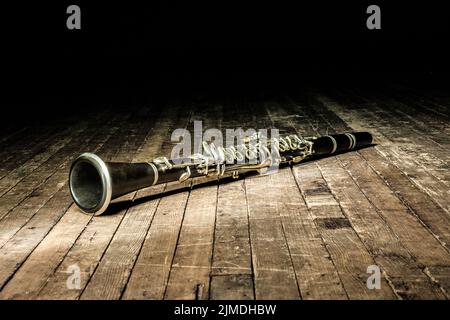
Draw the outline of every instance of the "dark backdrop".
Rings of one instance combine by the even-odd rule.
[[[195,92],[214,92],[219,94],[248,93],[259,90],[283,90],[305,86],[350,86],[354,85],[376,87],[392,81],[404,82],[419,88],[441,88],[446,91],[449,67],[450,14],[443,1],[269,1],[217,0],[203,1],[110,1],[63,0],[54,2],[42,1],[22,1],[1,5],[2,76],[3,80],[1,101],[4,112],[16,118],[28,114],[33,116],[51,113],[56,110],[61,113],[108,103],[126,107],[127,103],[137,103]],[[371,4],[380,5],[382,12],[382,30],[371,31],[366,28],[366,7]],[[68,30],[66,26],[66,7],[71,4],[79,4],[82,12],[82,30]]]

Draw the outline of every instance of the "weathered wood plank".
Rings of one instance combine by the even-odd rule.
[[[123,295],[123,299],[163,299],[166,287],[168,278],[183,217],[189,192],[180,192],[162,198],[156,211],[148,233],[133,269]]]
[[[109,243],[117,225],[123,216],[119,207],[116,211],[112,205],[109,214],[103,216],[95,217],[86,221],[81,219],[77,227],[80,231],[76,238],[70,235],[68,237],[72,245],[64,248],[59,259],[47,264],[47,268],[42,272],[46,274],[46,283],[33,293],[41,299],[77,299],[82,292],[94,271],[98,262]],[[118,135],[116,143],[122,147],[116,152],[111,154],[107,157],[108,153],[115,149],[115,146],[106,147],[101,156],[109,159],[113,154],[112,161],[130,161],[136,152],[141,149],[143,142],[150,140],[151,125],[155,125],[156,120],[149,122],[150,116],[156,116],[147,108],[143,108],[135,115],[135,119],[131,119],[128,125],[121,128],[121,132]],[[76,266],[81,270],[81,275],[79,287],[74,289],[66,286],[67,276],[67,271],[72,266]],[[57,227],[64,228],[60,223]],[[124,199],[130,199],[127,195]]]
[[[231,182],[220,184],[218,193],[216,226],[215,233],[214,250],[212,266],[212,274],[217,276],[237,274],[252,274],[251,259],[251,252],[249,240],[249,229],[248,224],[247,201],[245,191],[244,180],[239,180]]]
[[[16,142],[21,142],[21,144],[26,145],[28,141],[32,138],[34,132],[35,138],[42,134],[50,128],[46,127],[37,127],[34,125],[30,125],[22,128],[7,136],[0,140],[0,155],[3,157],[10,157],[12,152],[14,152],[14,145],[12,141]],[[3,165],[3,160],[1,162]]]
[[[176,250],[172,264],[164,299],[208,299],[209,295],[209,278],[211,265],[217,198],[217,185],[202,187],[192,190],[187,204]]]
[[[196,187],[199,183],[205,180],[204,178],[199,178],[193,181],[193,189],[190,194],[184,215],[177,245],[173,259],[166,289],[164,295],[164,299],[208,299],[210,295],[210,277],[213,254],[216,214],[218,191],[217,180],[212,182],[209,186],[203,186]],[[222,126],[222,116],[223,108],[222,104],[213,103],[213,105],[199,113],[194,114],[195,119],[201,117],[205,131],[214,128],[220,130]]]
[[[46,150],[38,154],[30,160],[26,161],[23,165],[19,166],[5,174],[0,181],[0,197],[7,192],[18,183],[27,176],[31,174],[38,167],[44,162],[49,159],[52,155],[58,151],[68,143],[69,143],[72,137],[65,137],[53,144],[47,145]],[[78,130],[74,130],[72,134],[76,135]]]
[[[77,219],[67,218],[59,221],[72,203],[68,189],[64,187],[52,197],[52,203],[49,202],[37,212],[29,222],[26,228],[22,228],[11,240],[6,243],[0,251],[4,258],[1,263],[8,268],[2,268],[2,286],[14,275],[12,279],[0,294],[5,297],[28,298],[35,297],[44,284],[48,277],[61,260],[62,256],[73,243],[79,234],[68,233],[66,237],[62,235],[65,229],[82,231],[85,225],[73,225],[77,221],[86,222],[84,218]],[[101,131],[98,137],[85,147],[90,149],[97,150],[99,155],[108,160],[115,152],[132,152],[132,147],[127,147],[128,140],[123,138],[133,126],[131,122],[128,126],[124,126],[116,133],[117,127],[111,127],[110,130]],[[53,255],[55,245],[60,245],[59,250]],[[15,274],[10,273],[15,271],[21,267]],[[82,215],[78,209],[77,214]],[[31,257],[27,258],[33,250]],[[26,270],[34,270],[32,273]],[[35,273],[42,276],[34,276]],[[139,140],[137,136],[133,139]],[[57,228],[53,228],[56,223]],[[105,126],[110,125],[106,122]],[[69,222],[72,227],[68,226]],[[111,136],[115,131],[115,135]],[[22,283],[23,287],[18,283]]]
[[[425,110],[440,118],[450,118],[450,111],[449,104],[445,97],[447,94],[442,92],[441,90],[434,91],[426,90],[417,90],[417,88],[411,88],[403,85],[397,84],[391,84],[387,90],[391,95],[394,93],[398,99],[399,96],[406,96],[410,97],[414,100],[422,104],[420,109]]]
[[[321,236],[325,242],[330,253],[331,258],[349,297],[362,299],[377,298],[390,298],[395,297],[385,278],[381,280],[384,286],[381,290],[370,290],[366,285],[368,263],[373,262],[373,258],[344,214],[339,204],[322,175],[315,165],[311,163],[293,168],[294,175]],[[293,108],[289,100],[282,106],[278,105],[272,117],[283,119],[284,123],[292,126],[292,131],[296,131],[303,135],[318,134],[317,129],[329,131],[329,127],[324,122],[318,125],[311,123],[316,120],[308,114],[309,109],[297,107]],[[297,114],[300,116],[286,120],[286,115]],[[351,263],[347,262],[347,257],[351,257]]]
[[[349,299],[344,287],[326,244],[315,223],[315,214],[321,213],[321,210],[312,211],[307,208],[305,201],[293,176],[293,172],[289,170],[289,174],[283,170],[274,176],[280,182],[274,186],[283,190],[284,199],[280,199],[280,205],[284,206],[282,220],[299,286],[303,299]],[[304,136],[310,135],[310,129],[306,123],[299,124],[300,116],[295,113],[287,112],[275,101],[271,101],[267,106],[267,111],[274,127],[280,129],[280,135],[298,133]],[[318,176],[303,181],[315,195],[314,199],[310,199],[309,205],[327,209],[329,205],[333,205],[333,198],[323,190],[323,181]],[[324,217],[334,211],[324,210]],[[326,286],[327,290],[323,290]]]
[[[160,199],[155,199],[130,208],[126,211],[125,216],[122,221],[88,284],[82,294],[81,299],[119,299],[124,290],[154,215],[159,203]],[[172,108],[171,114],[164,112],[162,119],[151,133],[144,146],[139,152],[134,161],[144,161],[149,159],[149,155],[166,154],[170,153],[172,144],[167,141],[168,133],[175,127],[186,126],[189,121],[189,111]],[[147,196],[162,192],[166,186],[159,186],[138,192],[138,197]]]
[[[395,99],[383,96],[382,99],[374,97],[372,101],[377,101],[377,104],[372,103],[372,110],[371,114],[377,123],[386,123],[386,127],[383,131],[385,136],[400,142],[400,149],[407,152],[430,173],[440,180],[448,183],[450,179],[449,168],[450,158],[450,154],[448,150],[450,145],[450,140],[448,136],[450,132],[450,126],[445,119],[430,116],[430,112],[423,112],[423,105],[417,105],[414,101],[408,100],[406,105]]]
[[[76,132],[83,128],[91,121],[97,119],[107,120],[112,116],[103,110],[89,117],[78,119],[75,117],[70,117],[57,123],[51,122],[43,125],[37,124],[30,128],[28,135],[13,140],[4,148],[0,148],[0,183],[5,189],[3,178],[8,175],[15,174],[16,178],[23,178],[48,159],[51,154],[48,149],[53,149],[58,150],[58,146],[66,140],[72,138]],[[15,185],[14,180],[8,184],[11,186]]]
[[[343,213],[339,204],[332,194],[323,178],[320,178],[312,172],[318,172],[317,168],[315,164],[306,164],[308,165],[293,168],[293,172],[311,213],[315,219],[316,225],[325,242],[343,285],[350,299],[390,299],[395,297],[390,286],[384,277],[381,280],[381,289],[377,290],[372,290],[367,287],[366,282],[368,277],[367,270],[368,267],[376,264],[373,258],[370,254],[353,228],[348,219]],[[307,189],[308,183],[305,183],[311,178],[315,180],[321,179],[322,183],[321,187],[318,189],[320,198],[327,191],[334,200],[334,203],[330,203],[325,206],[320,206],[314,205],[315,201],[315,196],[314,189]]]
[[[374,257],[375,262],[387,276],[397,295],[406,299],[432,299],[445,298],[438,286],[435,286],[410,254],[378,213],[375,208],[360,190],[348,174],[340,165],[339,161],[335,158],[330,158],[319,161],[318,165],[323,176],[333,193],[337,198],[346,215],[361,239]]]
[[[0,262],[1,298],[82,299],[255,299],[361,299],[376,298],[437,299],[450,298],[449,256],[450,216],[444,208],[449,175],[445,161],[447,138],[439,136],[439,128],[444,135],[449,124],[440,120],[437,112],[429,116],[416,105],[417,118],[401,103],[396,111],[387,109],[390,97],[369,98],[348,96],[353,105],[337,108],[333,100],[317,100],[312,96],[295,106],[268,99],[260,116],[261,105],[240,107],[248,126],[279,127],[286,133],[296,131],[305,135],[349,130],[369,128],[384,145],[281,170],[272,176],[252,177],[217,185],[197,186],[191,191],[170,192],[183,186],[176,184],[143,190],[123,198],[131,201],[116,205],[112,215],[96,218],[81,214],[71,201],[65,185],[69,159],[55,168],[40,169],[51,157],[51,149],[42,152],[50,157],[44,161],[38,149],[14,157],[21,160],[6,177],[17,179],[17,192],[24,196],[0,223]],[[79,149],[83,144],[100,148],[101,154],[117,160],[143,160],[156,152],[173,127],[159,122],[166,130],[149,134],[140,148],[145,129],[144,119],[134,118],[128,127],[110,128],[109,134],[117,133],[110,139],[106,133],[84,141],[72,134]],[[237,104],[228,116],[213,112],[196,113],[214,125],[235,128],[241,122]],[[380,266],[382,273],[382,290],[370,290],[366,287],[367,267],[372,264]],[[41,184],[33,185],[29,194],[19,181],[21,168],[38,174]],[[69,269],[74,266],[81,267],[81,285],[79,290],[68,289]],[[53,136],[64,141],[64,130],[50,134],[40,133],[51,146]],[[429,142],[424,155],[412,150],[416,137],[422,146]],[[433,133],[429,138],[419,136],[426,131],[426,121],[431,121]],[[366,113],[371,104],[378,101],[378,106]],[[54,141],[55,155],[66,147],[56,150],[58,141]],[[31,150],[31,143],[24,143],[23,147]],[[170,150],[170,144],[163,144],[163,149]],[[25,173],[24,183],[32,178]],[[161,198],[154,195],[165,190]],[[429,105],[438,112],[444,111]],[[412,126],[403,130],[402,125]]]
[[[450,220],[445,211],[430,198],[428,194],[421,192],[408,178],[408,177],[390,162],[382,157],[375,149],[366,149],[359,152],[366,160],[374,171],[385,181],[396,194],[410,209],[430,230],[445,248],[450,251]]]
[[[391,168],[393,166],[403,174],[416,188],[398,189],[401,188],[397,182],[402,180],[393,179],[389,184],[397,185],[396,190],[412,209],[423,217],[425,223],[438,236],[443,238],[447,237],[448,231],[446,231],[447,223],[441,224],[442,220],[446,221],[448,218],[448,213],[445,208],[446,196],[441,194],[449,189],[442,186],[441,190],[436,190],[432,178],[426,175],[422,170],[418,170],[416,165],[412,164],[410,157],[406,155],[407,162],[404,156],[395,156],[396,151],[389,151],[390,143],[386,143],[387,147],[378,146],[374,147],[381,156],[380,160],[387,158]],[[334,102],[325,104],[328,108],[337,114],[356,130],[360,130],[366,126],[370,125],[358,119],[355,114],[350,116],[341,106]],[[375,128],[371,128],[377,140],[386,141],[382,133]],[[417,199],[422,199],[423,201],[430,202],[429,206],[436,209],[430,210],[418,204]],[[376,166],[377,170],[382,170],[381,166],[372,161],[373,165]],[[390,173],[383,169],[384,176],[392,175],[392,169]],[[432,187],[424,189],[426,180],[430,181],[426,184]],[[415,189],[417,188],[423,192],[426,196],[420,194]],[[368,151],[362,151],[361,154],[368,156]],[[436,208],[436,204],[442,209]],[[408,185],[405,181],[403,184]]]
[[[387,96],[392,97],[409,105],[420,112],[426,113],[431,117],[441,120],[441,119],[445,121],[450,119],[450,110],[447,103],[442,100],[443,96],[439,97],[444,92],[431,92],[427,90],[419,90],[410,88],[406,88],[400,89],[391,87],[381,92]]]
[[[32,194],[21,202],[20,204],[13,209],[1,220],[0,227],[0,248],[17,232],[57,193],[66,185],[69,166],[69,161],[60,167],[47,181],[34,190]],[[86,141],[90,144],[82,143],[79,147],[78,152],[82,152],[84,148],[90,148],[89,144],[95,146],[95,142],[99,147],[112,134],[117,130],[113,119],[109,122],[105,122],[105,126],[100,128],[96,131],[92,131],[93,138]],[[74,156],[78,151],[74,149]]]
[[[253,284],[253,280],[251,275],[247,274],[225,274],[221,275],[213,275],[211,278],[211,286],[210,290],[211,294],[210,298],[213,300],[250,300],[254,299]]]
[[[288,298],[295,299],[301,298],[299,283],[294,263],[295,259],[291,255],[285,227],[286,220],[281,217],[283,202],[280,198],[281,194],[279,187],[280,183],[275,183],[269,175],[262,177],[246,177],[244,186],[246,190],[249,229],[251,246],[252,262],[254,277],[254,287],[255,299],[284,299]],[[256,130],[271,128],[272,122],[268,115],[266,105],[260,101],[249,106],[252,114],[245,117],[253,120],[248,124]],[[267,185],[278,191],[272,197],[263,199],[259,196],[266,195],[272,195],[272,191],[266,192]],[[273,205],[270,209],[266,208],[267,202]],[[263,256],[265,250],[269,257]]]
[[[52,175],[70,162],[77,154],[81,146],[92,138],[92,134],[99,130],[95,127],[91,127],[89,130],[78,132],[71,141],[71,143],[66,145],[55,153],[51,155],[51,157],[43,163],[30,175],[21,180],[21,183],[12,188],[0,198],[0,209],[1,207],[0,217],[6,216],[10,211],[16,207],[37,188],[47,181]]]
[[[327,107],[334,112],[346,118],[346,120],[351,121],[350,125],[357,130],[361,128],[369,128],[376,138],[383,145],[378,145],[376,148],[383,156],[388,158],[394,165],[407,175],[412,182],[420,189],[427,194],[449,214],[450,212],[449,188],[446,184],[435,177],[418,161],[419,157],[414,155],[413,149],[420,149],[421,147],[416,144],[414,139],[410,137],[410,134],[399,134],[402,130],[401,127],[393,128],[388,124],[381,124],[389,122],[386,118],[366,119],[371,113],[366,109],[362,112],[349,114],[343,107],[329,99],[321,98],[322,102],[326,103]],[[410,145],[408,153],[401,149],[400,146],[405,146],[405,140]],[[395,131],[396,138],[389,139],[387,135],[393,135]],[[432,163],[428,162],[428,166],[433,167]],[[436,167],[435,173],[440,170]],[[447,173],[442,175],[448,175]]]
[[[420,222],[416,220],[413,222],[407,219],[414,219],[410,213],[408,207],[404,206],[396,195],[390,191],[388,185],[382,183],[380,178],[372,171],[367,163],[355,153],[349,153],[338,156],[339,159],[353,159],[352,164],[359,167],[358,173],[350,171],[346,168],[346,164],[342,164],[342,167],[347,170],[356,183],[355,175],[365,175],[365,179],[361,185],[357,183],[360,189],[371,203],[379,212],[382,211],[376,204],[377,202],[372,200],[364,190],[367,186],[372,187],[370,195],[377,198],[378,203],[389,203],[395,207],[388,210],[390,218],[393,210],[398,216],[398,220],[404,220],[404,227],[409,226],[413,230],[417,229],[417,235],[421,237],[426,237],[428,241],[437,242],[436,240]],[[421,253],[414,250],[402,241],[401,244],[407,251],[411,253],[412,258],[408,266],[410,277],[404,275],[405,282],[410,282],[405,288],[404,283],[397,283],[400,293],[407,297],[417,297],[419,293],[421,297],[438,298],[442,298],[442,294],[428,283],[433,279],[428,279],[428,282],[423,279],[416,283],[412,279],[423,276],[417,272],[417,268],[423,268],[419,265],[415,265],[414,261],[417,259],[421,264],[419,257]],[[384,260],[384,264],[393,269],[396,263],[398,268],[402,268],[402,259],[397,258],[402,256],[405,261],[409,261],[405,258],[405,253],[397,252],[396,254]],[[349,129],[346,125],[340,122],[336,119],[336,115],[330,113],[325,115],[327,121],[333,121],[331,125],[337,127],[341,130]],[[405,230],[397,229],[393,227],[388,219],[383,216],[383,220],[387,222],[389,226],[401,241],[403,233],[409,233]],[[435,261],[444,260],[446,254],[442,247],[433,253],[437,254]],[[394,269],[390,273],[398,274]],[[420,290],[427,290],[422,292]],[[399,250],[397,246],[396,250]]]
[[[357,154],[340,156],[346,168],[365,195],[379,211],[405,247],[419,263],[425,266],[446,265],[450,264],[450,255],[448,251],[444,249],[436,239],[395,195],[370,168],[366,163],[363,163]]]
[[[315,218],[312,213],[307,207],[292,173],[291,169],[283,169],[273,175],[274,181],[277,181],[276,187],[280,189],[279,208],[279,212],[289,248],[290,255],[292,260],[300,290],[303,299],[349,299],[335,265],[317,226],[316,227]],[[324,191],[319,191],[322,195]]]
[[[125,216],[94,273],[95,263],[90,262],[90,273],[86,274],[86,278],[92,276],[86,288],[83,293],[82,299],[96,299],[100,297],[103,299],[119,299],[126,284],[131,270],[146,234],[149,225],[152,219],[159,202],[157,198],[156,200],[142,202],[138,205],[129,207]],[[40,298],[47,298],[52,297],[57,298],[68,294],[61,294],[61,289],[59,289],[60,294],[55,295],[53,288],[57,287],[62,288],[61,281],[54,281],[40,294]],[[136,194],[136,198],[150,196],[158,193],[162,191],[164,187],[160,187],[141,190]],[[59,267],[60,272],[64,270],[64,266],[74,259],[74,254],[70,253],[70,258]],[[87,259],[83,259],[79,254],[75,254],[84,264],[88,264]]]
[[[210,299],[255,299],[254,291],[252,257],[250,244],[248,207],[245,189],[245,183],[243,179],[219,184],[216,219],[214,235],[214,245],[212,259],[210,293]],[[249,102],[242,99],[239,104],[227,103],[225,107],[226,111],[223,115],[223,126],[227,129],[235,130],[243,126],[241,118],[250,119],[245,125],[257,130],[257,124],[253,116],[254,111]]]
[[[11,123],[3,127],[0,130],[0,137],[1,135],[0,142],[3,147],[3,143],[7,141],[8,139],[12,139],[17,140],[17,136],[28,129],[28,126],[24,125],[18,125],[15,123]]]
[[[423,192],[427,194],[440,206],[449,214],[450,204],[448,194],[448,188],[445,184],[438,180],[429,173],[421,166],[417,163],[416,158],[399,149],[397,145],[386,138],[384,130],[380,130],[376,127],[375,122],[362,120],[359,117],[359,113],[351,115],[341,106],[335,102],[331,102],[328,100],[326,104],[328,108],[348,122],[350,126],[357,130],[368,126],[378,141],[384,144],[376,146],[376,150],[384,157],[388,159],[392,163],[401,171]]]
[[[165,296],[173,262],[175,255],[187,203],[190,196],[190,192],[183,191],[168,196],[161,199],[153,220],[143,245],[133,269],[129,280],[122,297],[124,299],[163,299]],[[191,120],[194,121],[197,116],[194,110]],[[174,188],[180,188],[180,184],[175,183]],[[200,275],[195,273],[190,276],[197,276],[203,275],[200,271]],[[201,135],[202,131],[197,133]],[[193,137],[197,139],[202,137]]]
[[[280,189],[268,187],[275,185],[272,175],[251,178],[247,178],[245,182],[249,215],[250,236],[252,249],[252,256],[254,271],[255,299],[300,299],[300,294],[295,272],[284,233],[282,224],[280,220],[280,201],[278,200],[282,193]]]
[[[37,155],[45,150],[47,145],[53,140],[54,136],[58,136],[62,128],[53,128],[45,126],[47,127],[36,129],[37,132],[28,136],[20,137],[11,141],[1,149],[0,157],[0,181],[13,170],[24,164],[30,158]]]

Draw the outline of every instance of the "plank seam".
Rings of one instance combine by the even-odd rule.
[[[246,201],[247,223],[248,235],[249,235],[248,239],[249,247],[249,251],[251,259],[250,258],[251,271],[252,285],[253,295],[253,299],[256,299],[255,277],[254,259],[252,258],[254,257],[253,252],[253,247],[251,239],[251,236],[250,229],[251,231],[250,224],[249,204],[247,192],[246,180],[244,177],[243,182],[244,192]]]

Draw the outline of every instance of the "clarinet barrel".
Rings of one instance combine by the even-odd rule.
[[[353,133],[348,133],[331,135],[319,137],[314,140],[313,148],[313,153],[316,155],[327,155],[349,151],[363,147],[371,145],[373,140],[372,135],[368,132],[351,132]]]

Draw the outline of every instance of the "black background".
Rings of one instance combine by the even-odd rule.
[[[159,1],[51,1],[24,1],[1,5],[2,94],[0,100],[3,109],[13,117],[44,115],[57,111],[62,113],[108,103],[126,107],[127,103],[141,103],[193,92],[212,92],[224,95],[236,93],[245,94],[260,90],[284,90],[300,88],[304,86],[365,86],[376,87],[392,81],[404,82],[420,88],[447,88],[449,65],[450,14],[443,1],[269,1]],[[366,26],[366,9],[371,3],[381,6],[382,30],[368,30]],[[66,25],[66,7],[75,3],[81,7],[81,30],[67,30]]]
[[[75,319],[97,316],[108,319],[122,319],[135,318],[156,319],[281,319],[301,319],[306,318],[329,319],[338,315],[343,315],[349,319],[378,319],[388,316],[403,318],[424,317],[429,316],[431,310],[436,313],[445,312],[449,302],[439,301],[285,301],[273,301],[267,300],[263,302],[244,301],[165,301],[52,301],[0,301],[2,310],[21,318],[40,316],[50,319],[60,319],[69,313]],[[198,306],[218,309],[217,305],[228,303],[233,305],[240,304],[252,305],[256,303],[277,305],[277,311],[274,316],[264,315],[231,316],[225,317],[210,313],[204,318],[192,316],[174,316],[174,309],[182,304],[189,306]]]

